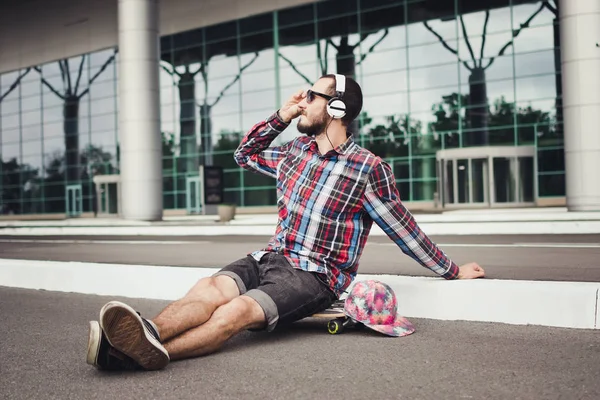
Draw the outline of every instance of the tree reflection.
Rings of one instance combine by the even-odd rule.
[[[260,56],[256,51],[253,58],[239,69],[239,73],[233,78],[231,82],[224,86],[217,97],[209,103],[209,85],[210,81],[208,77],[209,63],[210,59],[200,63],[197,69],[193,73],[189,64],[165,66],[161,64],[162,69],[171,75],[179,78],[178,86],[180,105],[180,130],[181,152],[184,161],[183,172],[197,173],[200,164],[207,165],[213,165],[213,156],[211,110],[221,99],[228,89],[232,87],[240,78],[243,72]],[[195,78],[199,73],[202,77],[204,90],[203,100],[196,104],[195,93]],[[196,123],[195,106],[199,106],[201,143],[200,147],[200,160],[197,152],[195,131]],[[177,68],[183,68],[183,72],[179,72]],[[187,58],[182,55],[182,59]]]
[[[503,56],[507,49],[514,43],[514,39],[518,36],[523,29],[529,27],[531,22],[544,8],[546,4],[542,4],[518,29],[512,31],[512,39],[503,46],[496,56],[490,58],[484,66],[484,50],[490,13],[489,9],[485,11],[485,19],[482,36],[482,43],[479,56],[476,56],[469,39],[462,14],[459,17],[464,39],[472,60],[467,61],[460,60],[464,67],[470,71],[469,82],[469,107],[466,111],[466,117],[469,124],[469,130],[465,132],[463,146],[484,146],[490,143],[489,131],[488,127],[489,121],[489,107],[487,97],[487,88],[485,72],[493,63],[497,57]],[[448,45],[446,41],[429,25],[425,20],[423,24],[441,43],[447,50],[459,57],[457,50]],[[472,61],[472,65],[468,62]]]
[[[5,93],[1,94],[0,95],[0,103],[14,90],[18,87],[22,79],[30,72],[31,68],[27,68],[23,73],[21,73],[9,87]]]
[[[67,184],[71,182],[77,182],[82,178],[80,165],[81,165],[79,145],[79,107],[81,98],[88,94],[92,84],[114,60],[118,51],[115,49],[113,55],[110,56],[92,78],[87,82],[87,88],[78,93],[84,65],[90,55],[82,55],[79,65],[78,73],[72,78],[68,59],[64,59],[57,61],[59,67],[61,72],[61,77],[63,86],[62,90],[57,89],[46,80],[43,75],[40,67],[33,67],[41,76],[42,83],[59,98],[63,100],[64,136],[65,143],[66,175]]]

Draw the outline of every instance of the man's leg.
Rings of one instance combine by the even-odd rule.
[[[259,263],[263,281],[268,283],[251,290],[221,306],[215,311],[207,322],[163,343],[172,360],[205,355],[217,351],[230,338],[246,329],[264,329],[271,332],[279,323],[285,325],[327,308],[337,297],[312,273],[294,269],[281,254],[268,254]]]
[[[217,308],[228,303],[233,299],[246,292],[247,288],[255,288],[258,284],[258,275],[257,262],[251,257],[246,257],[235,262],[224,268],[212,277],[202,279],[181,299],[170,304],[152,321],[143,318],[131,307],[126,304],[116,301],[108,302],[100,312],[100,326],[111,346],[132,359],[144,369],[162,369],[169,363],[170,359],[168,352],[161,343],[173,338],[208,321]]]
[[[266,326],[266,317],[262,308],[253,298],[242,295],[217,308],[207,322],[180,335],[168,341],[163,343],[169,354],[171,360],[176,360],[204,355],[217,351],[229,339],[235,335],[247,329],[258,329]]]
[[[183,333],[188,330],[199,326],[207,322],[217,308],[229,302],[241,294],[235,280],[228,276],[222,275],[201,279],[197,284],[193,286],[183,298],[168,305],[157,317],[152,320],[157,327],[160,339],[164,343],[174,337]]]

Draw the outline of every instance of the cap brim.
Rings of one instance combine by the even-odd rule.
[[[370,324],[362,322],[362,324],[371,329],[379,332],[386,335],[396,337],[400,337],[409,335],[415,332],[415,329],[412,323],[406,318],[397,314],[394,324],[378,325]]]

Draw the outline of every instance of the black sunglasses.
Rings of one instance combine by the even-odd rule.
[[[329,101],[330,100],[333,98],[332,96],[311,90],[307,90],[306,101],[310,104],[314,100],[315,96],[319,96]]]

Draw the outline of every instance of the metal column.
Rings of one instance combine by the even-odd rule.
[[[161,220],[163,211],[160,115],[159,58],[158,0],[118,0],[119,50],[119,91],[120,99],[119,122],[119,134],[121,161],[122,207],[123,217],[127,219],[142,220]]]
[[[560,0],[559,4],[563,105],[565,150],[566,188],[567,208],[572,211],[600,210],[600,180],[595,176],[600,167],[600,137],[597,130],[600,125],[600,48],[597,44],[600,40],[600,0]]]

